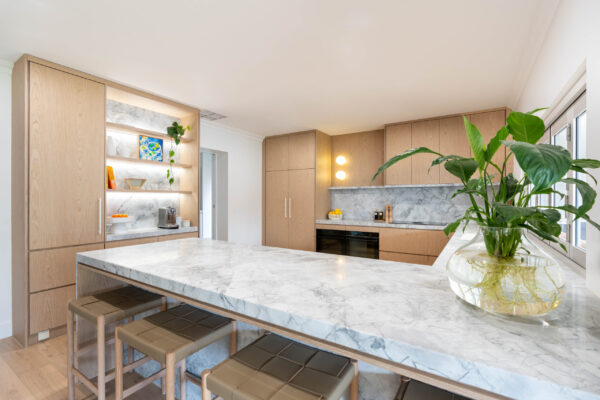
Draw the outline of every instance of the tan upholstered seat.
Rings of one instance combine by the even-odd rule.
[[[212,343],[232,333],[232,325],[230,319],[187,305],[181,305],[176,307],[122,326],[119,330],[119,339],[141,352],[162,363],[166,362],[166,354],[174,352],[176,363]]]
[[[211,370],[203,372],[203,398],[213,393],[227,400],[257,399],[268,400],[302,400],[339,399],[356,377],[356,364],[350,359],[301,344],[274,334],[266,334]],[[358,389],[355,384],[354,393],[350,398],[355,398]]]
[[[133,286],[128,286],[91,296],[86,296],[69,302],[69,309],[73,312],[91,321],[95,322],[99,316],[104,316],[104,321],[107,325],[154,308],[160,307],[162,302],[162,296],[154,294]]]
[[[68,338],[68,399],[73,400],[75,395],[74,387],[75,377],[86,385],[100,400],[104,400],[106,395],[105,384],[114,378],[114,374],[105,372],[105,345],[113,339],[106,341],[105,332],[108,325],[121,322],[126,319],[132,321],[135,315],[154,309],[164,308],[166,298],[133,286],[126,286],[120,288],[89,296],[82,297],[71,301],[68,306],[67,326]],[[95,324],[96,332],[97,364],[98,377],[95,383],[78,370],[76,365],[78,357],[85,352],[91,349],[91,346],[78,349],[74,339],[75,333],[75,314]],[[128,360],[133,359],[133,351],[130,347],[128,351]],[[136,366],[131,364],[131,368]]]
[[[185,383],[187,379],[185,371],[185,365],[186,358],[203,348],[229,335],[230,339],[230,349],[236,349],[235,322],[230,319],[187,305],[180,305],[173,308],[127,324],[117,328],[115,342],[116,383],[115,388],[117,400],[124,398],[143,387],[141,386],[123,389],[122,371],[124,370],[122,359],[122,347],[124,343],[140,352],[161,363],[165,368],[145,380],[146,384],[152,383],[156,378],[165,376],[167,399],[174,399],[174,366],[179,363],[180,371],[181,399],[185,399]]]

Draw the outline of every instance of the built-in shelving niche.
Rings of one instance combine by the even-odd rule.
[[[105,204],[105,215],[108,217],[114,214],[128,214],[136,217],[136,222],[128,226],[131,230],[136,230],[156,227],[159,207],[173,206],[184,220],[190,220],[192,226],[198,226],[199,222],[198,210],[199,170],[199,111],[185,106],[114,87],[107,87],[106,128],[106,165],[113,167],[117,185],[116,189],[106,189]],[[174,143],[166,134],[166,129],[175,120],[184,126],[189,125],[192,129],[186,133],[176,150],[175,163],[173,167],[175,178],[173,185],[169,185],[166,175],[168,167],[168,153]],[[138,139],[140,135],[163,139],[163,162],[139,159]],[[131,190],[124,178],[144,178],[146,182],[141,190]]]

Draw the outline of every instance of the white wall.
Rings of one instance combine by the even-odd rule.
[[[586,65],[588,122],[588,158],[600,159],[600,22],[600,2],[596,0],[562,0],[557,9],[554,18],[518,104],[514,108],[523,111],[552,105],[582,63]],[[588,231],[588,243],[592,244],[588,250],[586,260],[587,286],[600,296],[600,245],[600,232],[590,227]],[[600,221],[600,197],[590,214],[595,221]],[[594,175],[600,180],[600,174],[597,170]]]
[[[201,147],[209,149],[228,152],[228,240],[232,242],[256,244],[261,244],[262,231],[262,137],[257,135],[224,126],[218,123],[201,120]]]
[[[6,156],[0,158],[0,172],[2,170],[4,190],[0,191],[0,310],[0,338],[12,336],[11,301],[11,201],[10,195],[11,158]],[[11,135],[11,79],[12,63],[0,60],[0,135],[3,139],[4,149],[10,149]]]

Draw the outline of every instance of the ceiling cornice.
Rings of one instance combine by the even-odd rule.
[[[260,143],[264,140],[265,136],[253,133],[240,129],[231,127],[214,121],[210,121],[205,119],[201,119],[201,127],[203,125],[208,126],[212,126],[218,129],[222,129],[227,131],[227,132],[244,138],[253,140]]]

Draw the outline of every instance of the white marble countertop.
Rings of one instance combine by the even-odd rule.
[[[449,288],[445,272],[441,265],[432,267],[386,261],[198,239],[179,240],[79,253],[76,261],[90,266],[281,326],[456,381],[506,396],[521,399],[600,399],[600,300],[587,290],[580,275],[567,271],[567,288],[563,305],[544,318],[530,320],[502,317],[486,313],[459,300]],[[456,234],[447,246],[460,246],[462,235]]]
[[[106,242],[114,241],[140,238],[160,236],[171,235],[184,233],[197,232],[199,227],[193,226],[189,227],[182,227],[175,229],[152,228],[144,229],[131,230],[124,233],[112,234],[106,234]]]
[[[447,224],[439,224],[435,225],[427,224],[395,223],[387,223],[378,221],[368,220],[358,220],[348,219],[336,220],[324,219],[316,220],[316,224],[359,226],[389,228],[419,229],[428,230],[443,230]]]

